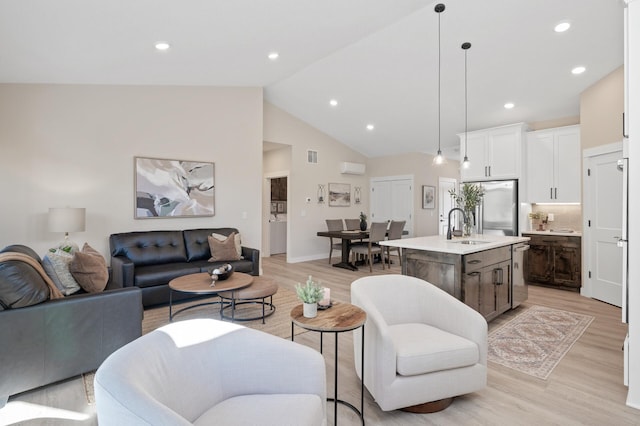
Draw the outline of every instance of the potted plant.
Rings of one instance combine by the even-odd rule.
[[[296,292],[298,297],[303,303],[303,315],[307,318],[313,318],[317,316],[317,303],[323,299],[324,295],[324,288],[317,283],[313,281],[312,277],[310,274],[305,285],[301,285],[300,283],[296,284]]]
[[[365,212],[361,212],[359,217],[360,219],[360,230],[364,232],[367,228],[367,221],[366,223],[367,218],[366,214],[363,213]]]
[[[534,212],[529,213],[529,218],[533,220],[541,220],[538,224],[538,228],[539,232],[544,230],[544,225],[547,224],[547,216],[544,212],[538,211]],[[533,229],[533,225],[531,228]]]
[[[481,202],[484,195],[484,190],[479,184],[465,183],[461,186],[460,193],[458,193],[454,190],[449,190],[449,193],[453,198],[457,206],[465,212],[466,219],[464,225],[464,235],[467,236],[471,235],[472,228],[476,223],[476,209]]]

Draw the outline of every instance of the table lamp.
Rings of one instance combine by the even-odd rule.
[[[50,232],[65,232],[65,240],[59,244],[58,248],[67,252],[73,252],[78,250],[78,246],[69,240],[69,232],[85,232],[85,208],[74,208],[67,207],[63,208],[50,208],[48,216],[48,228]]]

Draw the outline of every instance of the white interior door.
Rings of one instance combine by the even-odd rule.
[[[621,151],[588,157],[586,164],[590,172],[585,181],[585,218],[591,225],[585,228],[588,235],[588,261],[587,268],[591,275],[590,283],[591,297],[618,306],[622,305],[622,248],[617,246],[617,241],[621,237],[622,217],[620,211],[622,207],[622,173],[617,166],[617,162],[622,156]]]
[[[439,216],[439,235],[447,235],[448,216],[447,218],[448,213],[455,205],[453,200],[449,192],[451,190],[456,189],[457,183],[457,179],[445,178],[439,178],[438,200]]]
[[[391,204],[392,190],[391,181],[377,180],[372,180],[370,185],[371,189],[370,204],[370,215],[369,222],[381,222],[390,220],[392,213]]]
[[[404,230],[407,231],[409,236],[413,235],[413,177],[384,177],[372,179],[370,183],[371,191],[371,195],[370,200],[371,204],[370,215],[370,222],[383,222],[391,220],[403,220],[406,222]]]
[[[405,225],[404,230],[408,232],[408,236],[413,236],[413,183],[411,179],[393,180],[392,183],[392,196],[393,200],[392,205],[392,213],[391,220],[400,221],[405,220]]]

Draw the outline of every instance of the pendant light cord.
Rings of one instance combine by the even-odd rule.
[[[441,92],[441,36],[440,19],[441,11],[438,14],[438,144],[439,142],[438,149],[438,156],[441,152]]]
[[[468,87],[467,58],[467,52],[470,47],[471,49],[471,43],[466,42],[461,45],[461,47],[464,51],[464,81],[465,79],[464,90],[465,114],[464,113],[465,127],[465,142],[464,161],[463,165],[465,168],[470,166],[468,164],[469,162],[467,154],[468,123]]]

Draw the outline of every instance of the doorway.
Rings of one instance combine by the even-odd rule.
[[[622,173],[618,168],[617,161],[622,158],[622,143],[617,143],[591,149],[585,150],[583,161],[583,171],[584,179],[583,188],[584,224],[583,241],[585,253],[584,257],[585,261],[583,277],[588,277],[583,284],[581,293],[585,296],[594,298],[619,307],[622,306],[622,249],[616,245],[621,235],[622,225],[622,218],[621,207],[623,202],[622,185]]]
[[[439,177],[438,195],[439,221],[439,235],[447,235],[448,218],[447,215],[450,210],[456,206],[449,191],[457,189],[457,179],[449,178]]]

